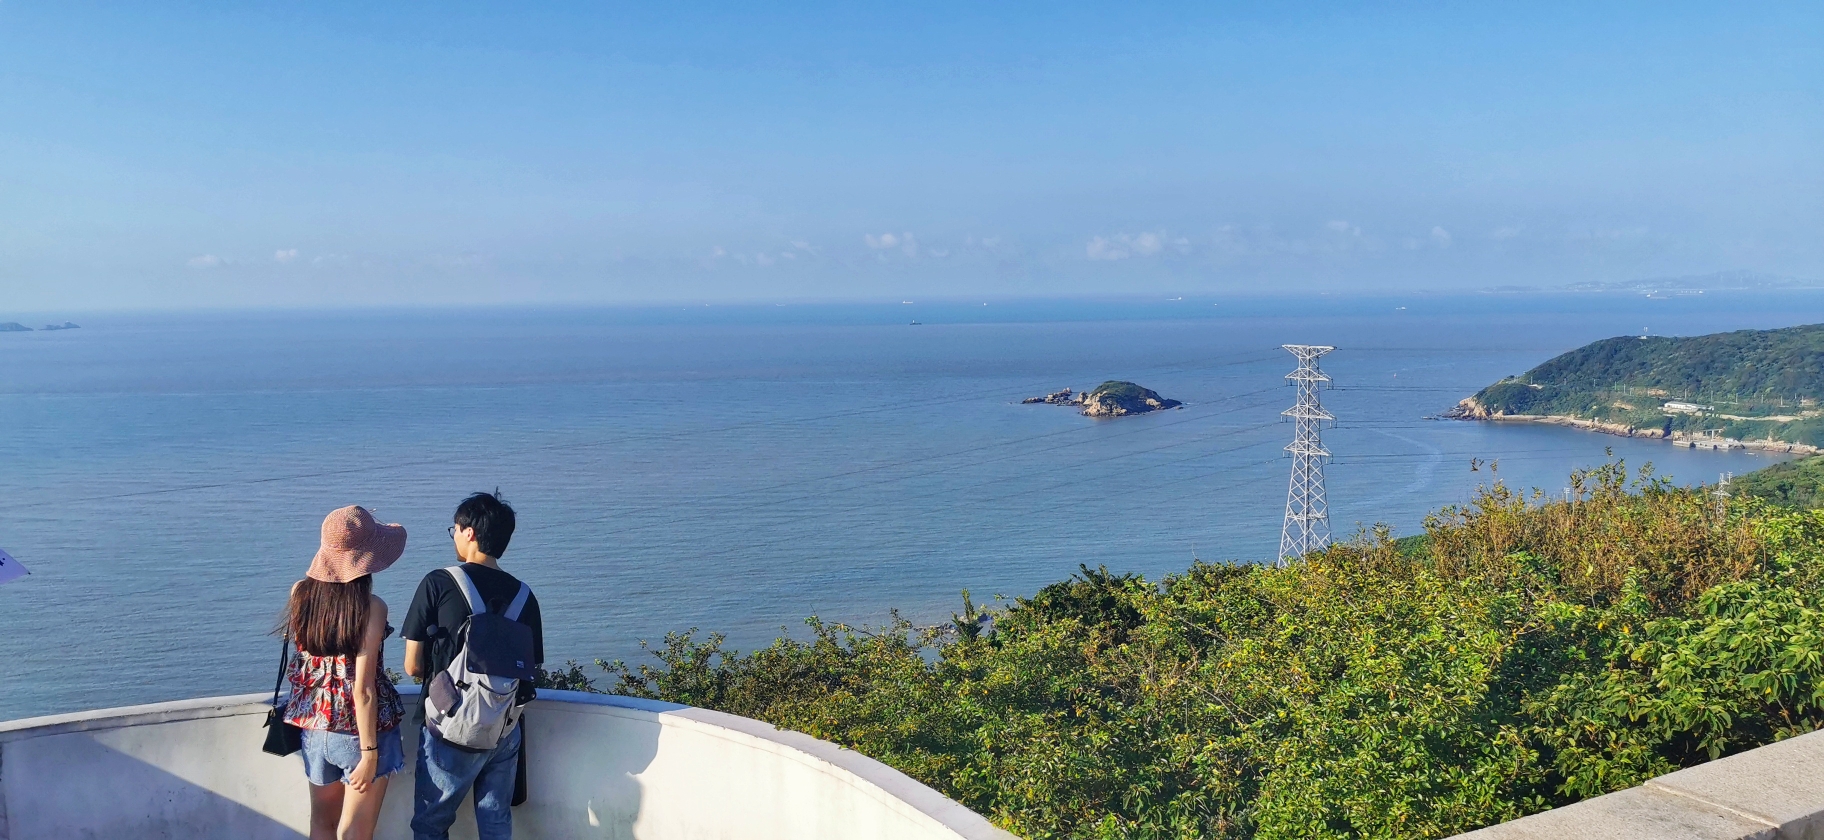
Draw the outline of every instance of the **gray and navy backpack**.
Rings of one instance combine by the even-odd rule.
[[[465,571],[459,565],[443,569],[456,581],[470,608],[470,616],[453,635],[459,649],[450,664],[426,686],[426,724],[432,733],[445,741],[470,750],[491,750],[517,725],[522,709],[517,699],[521,681],[536,679],[534,631],[518,619],[532,591],[522,582],[515,598],[502,614],[491,613]]]

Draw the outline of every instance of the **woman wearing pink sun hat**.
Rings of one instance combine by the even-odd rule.
[[[373,575],[388,568],[401,557],[408,536],[400,524],[380,524],[366,508],[349,506],[334,511],[323,521],[320,546],[304,579],[293,585],[281,627],[297,648],[288,668],[291,692],[282,717],[302,730],[302,753],[311,796],[311,840],[369,840],[373,835],[390,776],[405,767],[399,727],[404,707],[395,688],[381,667],[384,639],[392,633],[385,601],[372,594]]]

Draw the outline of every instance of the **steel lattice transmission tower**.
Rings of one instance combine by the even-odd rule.
[[[1331,538],[1324,484],[1323,463],[1331,454],[1321,444],[1321,423],[1336,419],[1321,407],[1320,392],[1332,380],[1319,369],[1319,358],[1336,348],[1329,346],[1301,345],[1281,345],[1299,360],[1299,368],[1285,377],[1297,385],[1298,404],[1282,413],[1295,419],[1295,440],[1284,449],[1294,456],[1279,554],[1280,564],[1329,545]]]

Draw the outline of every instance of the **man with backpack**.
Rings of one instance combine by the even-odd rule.
[[[523,738],[519,712],[535,695],[534,680],[543,659],[542,625],[538,601],[527,586],[498,566],[515,527],[515,513],[496,494],[472,494],[457,507],[450,531],[460,564],[426,574],[402,623],[406,673],[424,681],[421,703],[423,724],[416,764],[413,828],[414,840],[446,840],[459,805],[472,789],[479,840],[511,840],[511,808],[518,776]]]

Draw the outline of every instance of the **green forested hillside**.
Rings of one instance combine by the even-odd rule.
[[[1717,429],[1726,437],[1824,443],[1824,419],[1814,401],[1824,394],[1824,324],[1761,331],[1748,330],[1693,337],[1620,337],[1601,340],[1554,358],[1521,375],[1490,385],[1474,397],[1484,408],[1493,413],[1558,415],[1616,422],[1638,427],[1671,430]],[[1669,399],[1715,406],[1708,414],[1668,414],[1660,408]]]
[[[1824,513],[1777,508],[1744,495],[1722,504],[1703,489],[1683,490],[1615,464],[1574,476],[1574,503],[1495,487],[1467,506],[1437,512],[1421,537],[1395,540],[1378,531],[1281,568],[1200,563],[1158,582],[1096,568],[985,613],[969,602],[951,625],[855,628],[810,621],[811,635],[742,655],[722,649],[719,636],[670,635],[649,666],[606,663],[599,688],[729,711],[844,744],[907,772],[1029,840],[1156,838],[1438,838],[1640,783],[1652,776],[1818,728],[1824,717]],[[546,684],[591,690],[590,675],[574,666]]]
[[[1729,488],[1735,494],[1764,500],[1776,504],[1806,509],[1816,508],[1824,504],[1824,456],[1814,456],[1779,464],[1735,478]]]

